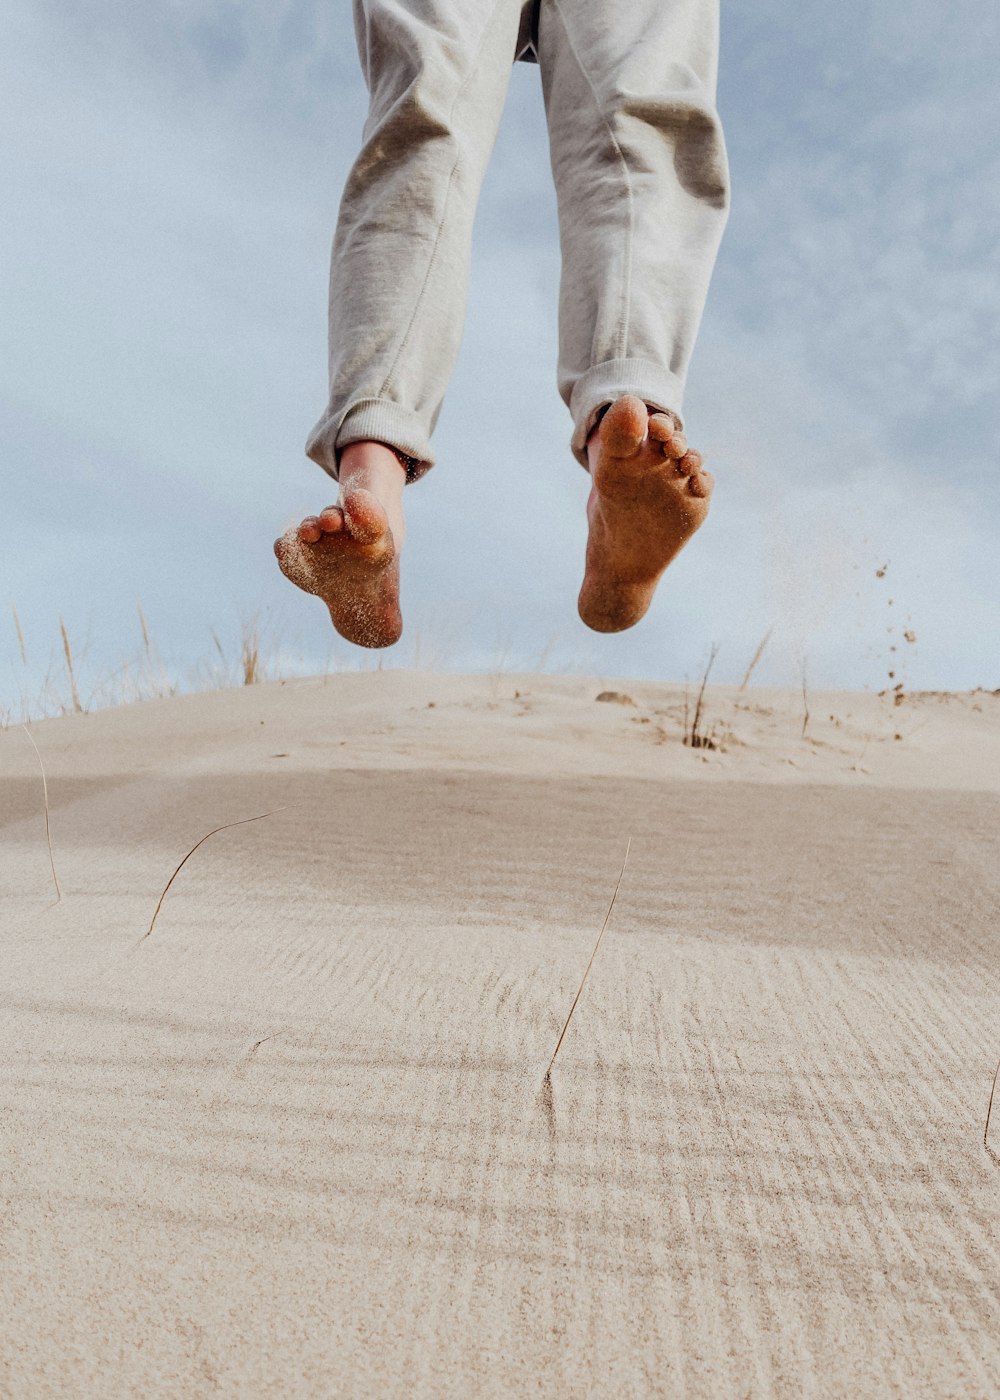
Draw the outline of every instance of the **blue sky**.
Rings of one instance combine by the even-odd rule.
[[[718,641],[717,679],[738,681],[761,635],[774,628],[757,680],[797,685],[804,664],[813,685],[881,687],[891,667],[912,687],[1000,686],[997,570],[1000,343],[998,14],[994,3],[741,1],[724,5],[720,97],[733,175],[733,209],[689,382],[685,418],[720,483],[710,523],[672,568],[646,621],[616,638],[589,634],[574,613],[585,537],[586,477],[566,451],[570,420],[555,391],[556,225],[537,69],[519,64],[480,208],[465,346],[437,431],[438,467],[408,495],[404,638],[384,662],[475,669],[535,667],[673,679],[694,675]],[[212,651],[211,629],[229,644],[243,616],[260,615],[266,646],[289,671],[373,661],[332,638],[321,606],[282,581],[269,542],[293,518],[328,503],[332,485],[301,449],[324,402],[327,255],[342,186],[366,110],[347,0],[245,0],[240,5],[193,0],[150,8],[8,0],[0,49],[3,208],[0,212],[0,448],[5,466],[0,605],[0,696],[24,685],[9,603],[17,606],[34,675],[57,657],[60,614],[83,654],[90,687],[138,650],[137,597],[168,666],[179,671]]]

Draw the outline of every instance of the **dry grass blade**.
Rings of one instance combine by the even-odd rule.
[[[546,1071],[543,1082],[550,1080],[551,1071],[568,1028],[573,1014],[580,999],[611,916],[626,867],[631,844],[631,837],[629,837],[622,866],[607,913],[579,987],[564,1024]]]
[[[73,709],[75,713],[82,713],[83,708],[81,704],[77,687],[68,632],[63,619],[60,615],[59,622],[70,687]]]
[[[144,941],[152,933],[156,920],[169,890],[180,871],[193,854],[212,836],[224,830],[261,820],[285,808],[278,808],[268,812],[234,822],[226,823],[206,833],[186,854],[176,867],[160,895],[148,929],[142,936],[139,941]]]
[[[749,683],[752,675],[763,655],[773,633],[773,626],[765,634],[759,644],[748,666],[739,688],[740,692],[744,691]]]
[[[546,665],[554,651],[559,641],[559,634],[555,630],[549,637],[541,651],[533,669],[537,672],[543,672]]]
[[[162,659],[153,642],[141,602],[138,598],[136,606],[143,642],[145,663],[147,670],[147,685],[152,678],[150,673],[158,671],[158,677],[151,682],[156,687],[153,692],[160,699],[174,694],[175,688],[171,683]],[[139,694],[140,681],[137,680],[135,688]]]
[[[21,657],[23,665],[27,666],[27,657],[25,640],[16,606],[12,604],[11,609]]]
[[[715,743],[710,734],[703,732],[702,723],[704,708],[704,696],[710,674],[719,650],[719,644],[712,643],[707,664],[701,682],[690,727],[687,727],[687,698],[685,698],[685,733],[683,742],[688,746],[694,748],[716,748]]]
[[[45,826],[50,867],[56,895],[56,902],[61,901],[61,890],[55,868],[50,827],[49,805],[46,776],[43,762],[36,743],[27,725],[22,726],[34,750],[38,763],[42,781]]]
[[[1000,1165],[1000,1159],[988,1144],[988,1138],[995,1094],[1000,1073],[1000,1060],[998,1062],[993,1078],[984,1128],[983,1139],[983,1146],[989,1156],[996,1164]]]
[[[141,600],[137,600],[137,611],[140,624],[144,647],[147,658],[150,658],[152,654],[152,647],[151,638],[141,603]]]
[[[244,619],[241,628],[241,665],[243,684],[247,686],[259,683],[263,678],[258,625],[255,619]]]

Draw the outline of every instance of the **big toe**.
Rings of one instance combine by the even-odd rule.
[[[383,540],[388,544],[391,540],[388,516],[376,497],[366,489],[359,487],[346,493],[341,506],[346,526],[351,536],[361,544],[374,544]]]
[[[599,431],[602,444],[609,454],[621,457],[630,456],[637,452],[646,436],[648,420],[648,413],[643,401],[632,395],[625,395],[611,405],[601,422]]]

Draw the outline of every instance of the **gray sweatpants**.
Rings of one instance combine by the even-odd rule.
[[[310,436],[306,452],[334,477],[342,447],[361,439],[381,440],[418,460],[423,471],[433,463],[431,436],[458,351],[465,311],[473,215],[499,123],[513,58],[537,59],[541,72],[558,206],[562,257],[558,383],[573,420],[572,451],[586,465],[585,441],[602,408],[625,392],[681,417],[685,377],[727,211],[729,178],[715,99],[719,0],[353,0],[357,39],[371,101],[362,148],[345,185],[332,255],[329,328],[331,389],[328,408]]]

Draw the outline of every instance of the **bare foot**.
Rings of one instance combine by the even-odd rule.
[[[588,454],[593,485],[588,503],[589,534],[585,575],[578,602],[581,619],[595,631],[612,632],[631,628],[647,612],[662,573],[707,516],[714,479],[703,467],[701,454],[689,450],[671,415],[649,409],[635,396],[623,396],[610,407],[588,441]]]
[[[373,648],[387,647],[398,641],[403,628],[399,599],[399,557],[404,535],[402,493],[407,474],[392,450],[380,443],[363,442],[349,445],[340,456],[340,501],[288,530],[275,542],[274,550],[283,573],[298,587],[321,598],[327,604],[334,627],[346,639],[358,645]]]

